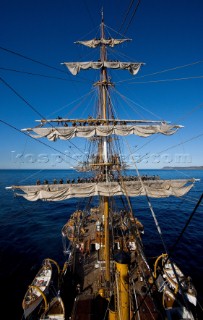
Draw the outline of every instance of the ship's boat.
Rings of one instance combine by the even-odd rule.
[[[164,278],[175,293],[179,292],[181,294],[185,295],[189,302],[196,306],[197,302],[197,293],[195,288],[190,277],[186,277],[179,268],[176,264],[171,262],[167,255],[162,255],[163,278]]]
[[[181,197],[188,193],[195,183],[196,179],[163,179],[157,176],[140,175],[135,159],[132,157],[136,174],[130,176],[124,169],[126,164],[122,157],[119,141],[121,138],[125,141],[128,136],[148,137],[155,134],[169,136],[174,134],[183,126],[163,121],[151,120],[119,119],[114,111],[115,107],[111,99],[111,92],[114,88],[114,84],[108,74],[109,69],[127,70],[133,75],[137,74],[142,66],[143,62],[123,62],[108,60],[108,49],[130,40],[105,37],[104,17],[102,13],[101,31],[100,38],[84,41],[80,41],[76,43],[93,48],[100,48],[100,56],[98,61],[63,63],[73,75],[77,75],[82,70],[95,69],[100,71],[100,79],[93,85],[98,94],[97,109],[92,111],[93,116],[71,119],[64,117],[49,119],[42,118],[36,127],[22,130],[33,138],[46,138],[51,141],[56,141],[60,139],[66,141],[76,137],[87,139],[90,151],[81,167],[82,174],[86,168],[89,175],[61,183],[11,186],[16,195],[31,201],[65,201],[74,198],[78,199],[76,210],[62,228],[62,238],[68,240],[68,246],[64,250],[66,259],[61,275],[60,288],[61,296],[64,302],[66,319],[77,320],[118,320],[187,319],[194,319],[194,312],[191,308],[191,302],[195,302],[195,295],[189,297],[191,288],[183,278],[183,274],[177,266],[172,267],[172,260],[163,260],[158,277],[154,277],[152,267],[149,263],[145,253],[142,237],[144,229],[142,222],[137,219],[136,213],[140,208],[134,209],[131,202],[132,198],[145,196],[158,233],[163,244],[164,251],[168,254],[159,223],[151,202],[151,198]],[[35,289],[29,289],[24,300],[23,307],[27,316],[41,298]],[[45,269],[48,274],[45,287],[38,285],[42,290],[46,289],[51,276],[51,270],[48,263],[48,269],[44,268],[35,280],[38,281]],[[176,290],[177,282],[182,282],[178,290],[186,288],[187,300]],[[77,175],[80,170],[77,167]],[[131,155],[132,153],[127,143]]]
[[[49,288],[52,276],[52,267],[50,262],[49,259],[45,259],[42,266],[35,277],[28,289],[25,295],[23,300],[22,305],[24,311],[24,315],[25,319],[37,308],[42,301],[45,294],[48,293]]]
[[[181,270],[179,268],[175,263],[174,266],[175,271],[174,271],[170,262],[169,260],[169,262],[165,264],[163,268],[164,272],[163,276],[167,281],[168,282],[170,287],[175,291],[177,291],[178,290],[181,295],[182,293],[187,296],[188,301],[196,306],[197,302],[197,297],[196,299],[197,294],[196,290],[193,285],[190,277],[185,277]],[[180,288],[179,286],[180,283]]]
[[[44,319],[61,320],[65,320],[65,309],[64,304],[60,296],[56,296],[58,297],[54,297],[49,304],[47,310],[41,315],[40,320]]]

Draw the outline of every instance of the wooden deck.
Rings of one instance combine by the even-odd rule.
[[[98,219],[102,222],[102,216],[97,213],[92,217],[86,217],[80,225],[80,230],[77,231],[78,237],[75,237],[74,269],[74,278],[77,279],[77,283],[75,283],[76,293],[74,304],[71,314],[71,319],[75,320],[98,319],[99,315],[103,320],[108,313],[107,311],[108,299],[110,292],[105,280],[104,242],[103,228],[99,232],[96,226]],[[154,286],[149,283],[151,272],[143,255],[141,247],[135,236],[135,228],[132,228],[133,233],[127,232],[116,232],[115,236],[117,244],[117,252],[121,247],[130,254],[131,260],[129,268],[129,277],[131,308],[131,314],[134,319],[142,319],[146,320],[157,319],[161,319],[153,300],[153,294]],[[113,292],[115,284],[114,278],[115,272],[115,263],[113,260],[113,254],[115,254],[115,245],[111,244],[111,259],[110,263],[111,275],[114,285],[109,289]],[[95,308],[96,301],[98,302],[97,309],[100,308],[100,315]],[[116,219],[116,225],[120,225]]]

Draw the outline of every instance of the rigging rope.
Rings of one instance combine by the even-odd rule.
[[[193,204],[195,203],[196,205],[196,201],[192,199],[194,198],[187,196],[185,196],[181,198],[185,199],[184,200]],[[201,207],[203,207],[203,204],[198,205]]]
[[[1,77],[0,78],[5,85],[11,90],[24,102],[36,113],[44,120],[47,120],[41,113],[37,111],[37,109],[32,106],[25,98],[21,95],[9,84]],[[78,148],[73,142],[69,141],[67,141],[71,144],[78,150],[83,154],[83,151]],[[53,123],[49,122],[48,123],[52,128],[56,128],[51,124]],[[27,136],[29,136],[28,134]]]
[[[111,27],[108,26],[106,24],[104,25],[106,29],[109,29],[117,34],[119,34],[121,37],[124,37],[124,35],[113,29]],[[108,31],[108,30],[107,31]],[[108,33],[109,33],[109,32]]]
[[[25,181],[34,176],[39,174],[39,173],[44,171],[47,169],[42,169],[40,170],[39,170],[36,172],[32,174],[31,174],[25,178],[17,182],[20,184]]]
[[[184,114],[186,115],[183,116],[178,118],[176,121],[179,121],[184,119],[199,109],[203,107],[203,103],[200,104],[192,109],[192,110]]]
[[[159,152],[158,154],[157,152],[158,155],[169,150],[174,148],[178,146],[186,143],[196,139],[202,136],[203,136],[203,133],[200,133],[200,134],[189,139],[179,143],[168,148]]]
[[[65,71],[60,69],[49,65],[34,59],[28,57],[14,51],[3,47],[0,47],[0,49],[10,53],[14,54],[23,58],[39,64],[47,67],[58,71],[64,73],[68,73]]]
[[[72,82],[77,82],[79,83],[83,81],[79,81],[74,79],[70,79],[64,78],[53,76],[46,75],[35,73],[25,71],[14,69],[7,68],[1,67],[0,66],[0,70],[10,71],[18,73],[26,74],[31,75],[43,77],[54,79],[62,80]],[[88,80],[88,79],[80,77],[78,78],[80,79],[87,82]],[[93,82],[91,81],[89,80],[89,82]]]
[[[203,133],[200,134],[191,138],[187,140],[172,146],[166,149],[161,151],[158,153],[156,154],[158,155],[162,154],[164,152],[174,148],[178,146],[186,143],[196,139],[200,137],[201,136],[203,136]],[[138,162],[140,162],[151,154],[149,151],[148,153],[144,154],[144,155],[139,157],[137,161]],[[157,136],[155,137],[150,141],[149,141],[142,146],[135,151],[137,151],[144,147],[146,145],[150,143],[154,140],[160,137],[161,136]],[[133,152],[129,154],[125,157],[127,158],[127,157],[132,155],[133,154],[135,153]],[[184,174],[181,170],[180,172],[183,174]]]
[[[45,117],[32,106],[28,101],[24,99],[22,95],[21,95],[10,85],[1,77],[0,76],[1,81],[12,91],[24,102],[36,113],[43,119],[45,120]]]
[[[199,199],[197,203],[196,204],[196,205],[187,221],[184,227],[181,232],[176,241],[170,250],[170,254],[168,255],[167,260],[169,259],[169,256],[171,256],[175,248],[178,244],[184,233],[193,217],[197,210],[200,205],[203,198],[203,192]]]
[[[83,36],[82,36],[81,40],[86,40],[87,36],[88,36],[92,33],[94,32],[94,34],[97,29],[97,32],[96,37],[100,30],[100,25],[98,25],[95,27],[90,31]]]
[[[129,22],[123,34],[125,35],[128,30],[130,26],[137,11],[140,4],[141,0],[138,0],[137,4],[134,9],[133,13]]]
[[[159,74],[180,69],[191,66],[198,64],[203,63],[203,60],[198,60],[200,61],[193,62],[189,64],[179,66],[170,68],[169,69],[165,69],[160,71],[154,72],[150,74],[148,74],[141,76],[137,76],[136,79],[140,79],[145,77]],[[118,82],[116,82],[116,84],[121,83],[128,81],[134,80],[133,78],[129,78],[129,79],[122,80]],[[115,52],[115,49],[114,50]]]
[[[202,79],[203,77],[203,76],[192,76],[192,77],[176,78],[170,79],[154,80],[147,81],[137,82],[136,81],[134,82],[128,83],[131,84],[142,84],[153,83],[166,82],[179,81],[183,80],[198,79]]]
[[[130,4],[125,15],[120,27],[118,30],[118,32],[120,32],[123,26],[126,21],[128,15],[134,2],[134,0],[131,0]]]
[[[68,72],[63,70],[49,65],[39,61],[40,60],[36,60],[23,55],[12,50],[2,47],[0,47],[0,49],[5,51],[11,53],[20,57],[28,60],[39,64],[43,66],[47,67],[51,69],[56,70],[60,72],[64,73],[70,77],[69,73]],[[86,81],[90,81],[87,79],[79,76],[77,77]],[[73,79],[69,80],[72,81],[72,80]],[[76,82],[76,80],[73,81]]]
[[[25,136],[30,138],[37,142],[42,144],[43,145],[44,145],[49,148],[57,152],[58,152],[66,157],[68,157],[75,161],[75,158],[73,158],[70,156],[62,152],[61,151],[54,148],[43,142],[39,140],[37,140],[31,136],[20,130],[14,126],[8,123],[7,122],[0,119],[0,123],[1,122],[6,125],[12,128],[18,132],[24,134]]]
[[[157,115],[146,108],[137,103],[136,103],[132,100],[123,95],[118,91],[114,88],[115,92],[124,100],[131,102],[133,104],[135,104],[139,107],[151,114],[157,118],[161,120],[164,120],[162,119]],[[130,106],[129,102],[128,105]]]
[[[89,9],[88,4],[87,6],[87,1],[85,0],[83,0],[83,2],[85,6],[86,9],[91,21],[93,26],[95,27],[95,25],[96,25],[94,20]]]
[[[146,189],[143,182],[138,170],[137,165],[134,159],[134,157],[132,157],[136,170],[139,180],[142,186],[143,190],[145,190],[145,194],[148,204],[150,210],[156,226],[165,251],[168,256],[169,256],[168,250],[164,241],[163,237],[162,232],[157,219],[151,203]],[[173,272],[175,276],[180,290],[183,297],[183,300],[186,307],[188,304],[185,298],[183,293],[183,289],[179,280],[177,272],[172,261],[170,261]],[[131,152],[129,144],[126,142],[128,147],[130,152]]]
[[[92,90],[86,94],[82,96],[81,97],[76,99],[60,108],[61,109],[58,109],[47,116],[48,117],[49,117],[61,111],[74,103],[82,99],[82,98],[86,99],[86,97],[88,97],[94,90],[94,89]],[[66,117],[67,116],[68,117],[71,113],[72,112],[74,111],[72,110],[77,110],[76,109],[80,103],[73,108],[75,109],[73,109],[67,113]]]
[[[109,51],[112,55],[113,57],[114,55],[117,61],[118,57],[121,57],[123,60],[123,58],[128,61],[134,61],[134,58],[132,58],[129,56],[119,51],[114,48],[109,47],[108,49],[108,53]],[[133,79],[134,78],[128,78],[130,79],[123,80],[121,80],[114,83],[116,84],[122,82],[128,81],[129,80],[129,81]],[[135,78],[141,78],[139,77],[135,76],[137,77]]]

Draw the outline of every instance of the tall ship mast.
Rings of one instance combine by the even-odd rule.
[[[36,127],[22,130],[34,138],[46,138],[51,141],[62,140],[69,140],[75,137],[88,139],[94,153],[89,155],[86,161],[80,163],[77,167],[78,172],[90,171],[93,175],[89,178],[79,177],[77,181],[68,181],[29,185],[17,185],[9,187],[17,195],[33,202],[39,200],[52,202],[66,200],[73,198],[84,198],[84,207],[80,210],[75,210],[61,229],[64,247],[65,261],[63,268],[51,259],[46,259],[38,273],[28,289],[23,300],[24,319],[69,319],[73,320],[102,319],[116,320],[171,319],[196,319],[196,312],[197,294],[190,278],[185,276],[173,260],[163,240],[163,236],[156,216],[151,203],[151,198],[180,197],[186,194],[194,185],[196,179],[187,179],[163,180],[156,176],[141,176],[135,163],[136,175],[125,175],[126,164],[121,157],[118,137],[133,135],[147,137],[155,134],[172,135],[183,126],[162,121],[118,119],[113,111],[110,96],[110,89],[115,86],[108,75],[108,69],[128,70],[132,75],[136,75],[143,64],[142,62],[129,62],[109,61],[107,55],[107,48],[118,45],[130,39],[122,39],[106,38],[103,13],[100,30],[100,38],[76,42],[90,48],[100,47],[100,56],[98,61],[63,63],[72,74],[76,75],[82,70],[95,69],[100,70],[100,78],[94,85],[98,90],[98,108],[96,117],[92,117],[76,119],[63,118],[51,119],[41,119]],[[131,197],[146,196],[155,225],[163,243],[163,254],[159,256],[150,265],[145,255],[142,239],[144,228],[142,224],[136,217],[131,204]],[[58,274],[57,297],[52,297],[49,289],[51,281],[53,265],[57,267]]]

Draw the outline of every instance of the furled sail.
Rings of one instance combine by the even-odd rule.
[[[136,75],[139,71],[140,68],[143,63],[124,62],[114,61],[106,61],[102,62],[100,61],[96,62],[91,61],[87,62],[78,62],[64,63],[69,70],[73,75],[77,75],[80,71],[81,70],[94,69],[101,69],[102,67],[106,67],[112,69],[117,69],[128,70],[131,74]]]
[[[95,196],[104,196],[108,197],[112,196],[127,195],[131,197],[143,196],[147,194],[149,197],[158,198],[162,198],[171,196],[180,197],[186,194],[193,186],[195,179],[185,180],[154,180],[142,181],[104,182],[76,183],[78,184],[49,184],[45,185],[25,186],[13,186],[9,188],[16,190],[20,190],[25,193],[16,193],[17,196],[22,196],[26,199],[30,201],[42,200],[49,201],[59,201],[68,199],[73,198],[79,198]]]
[[[95,48],[101,45],[102,44],[109,45],[107,46],[114,47],[116,45],[118,45],[124,42],[129,41],[131,40],[129,39],[116,39],[110,38],[112,39],[95,39],[84,41],[76,41],[75,43],[84,45],[85,46],[92,48]]]
[[[142,137],[147,137],[151,135],[159,133],[166,135],[171,135],[175,133],[182,126],[178,125],[170,125],[166,123],[159,123],[161,124],[141,125],[105,125],[85,126],[63,127],[54,127],[50,128],[46,127],[37,127],[30,129],[23,129],[28,131],[32,131],[36,134],[31,134],[31,136],[35,138],[39,138],[46,137],[48,140],[55,141],[58,139],[67,140],[71,139],[75,137],[90,138],[94,136],[106,137],[113,134],[121,136],[136,135]]]

